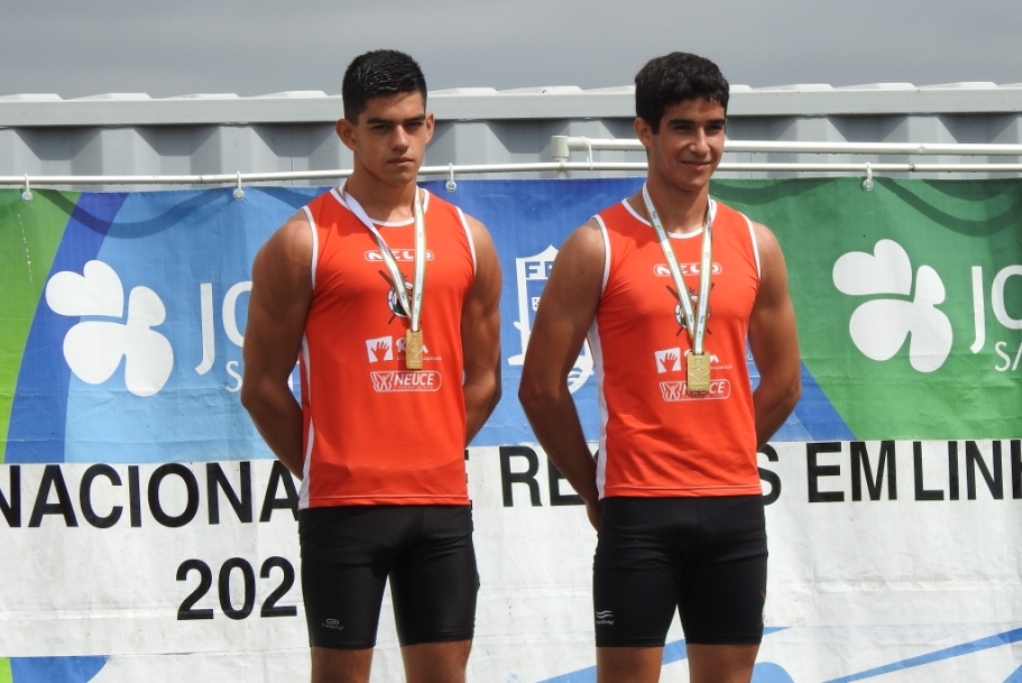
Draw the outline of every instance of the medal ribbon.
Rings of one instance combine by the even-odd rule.
[[[362,222],[375,238],[382,257],[392,279],[396,293],[402,306],[409,318],[412,332],[419,332],[425,275],[426,245],[424,214],[420,190],[416,187],[414,206],[415,238],[414,263],[414,277],[412,294],[410,298],[396,259],[378,229],[355,198],[345,192],[342,184],[340,194],[345,200],[353,214]]]
[[[704,351],[704,341],[709,298],[712,267],[712,227],[716,212],[716,202],[710,199],[703,228],[700,263],[699,282],[698,309],[694,311],[686,284],[668,235],[651,200],[646,184],[641,188],[645,207],[655,230],[678,294],[693,347],[693,353],[701,355]]]

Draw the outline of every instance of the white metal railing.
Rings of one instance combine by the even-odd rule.
[[[582,137],[551,136],[552,162],[423,166],[418,173],[423,176],[448,176],[447,189],[456,190],[455,176],[498,173],[554,172],[562,176],[570,171],[618,171],[641,172],[647,169],[646,162],[596,162],[593,157],[593,151],[642,151],[642,144],[636,139],[598,139]],[[22,186],[22,198],[30,202],[32,186],[93,185],[236,185],[234,197],[243,198],[245,183],[337,179],[351,175],[350,168],[314,171],[177,175],[43,175],[0,176],[0,186]],[[726,153],[903,156],[931,155],[950,156],[1022,156],[1022,144],[869,143],[778,141],[741,141],[727,140],[724,149]],[[865,188],[871,189],[873,173],[1022,173],[1022,163],[925,163],[825,162],[815,163],[755,161],[721,163],[717,170],[739,172],[856,173],[866,175]],[[572,151],[587,151],[587,161],[568,162]]]
[[[959,156],[1022,156],[1022,144],[919,143],[869,143],[845,142],[767,141],[726,140],[724,151],[734,153],[763,153],[877,155],[936,155]],[[554,160],[568,159],[571,151],[592,151],[603,150],[626,151],[640,151],[644,148],[638,139],[604,139],[562,136],[551,136],[551,152]]]
[[[904,156],[929,155],[952,156],[1011,156],[1022,157],[1022,144],[914,143],[883,143],[726,140],[724,153]],[[897,173],[1022,173],[1022,163],[911,163],[841,162],[797,163],[764,161],[760,162],[722,162],[718,167],[719,171],[753,172],[791,172],[814,173],[842,172],[865,174],[863,187],[869,191],[873,186],[873,174],[878,172]],[[585,151],[587,155],[587,167],[591,170],[599,170],[608,162],[594,162],[593,151],[641,151],[645,148],[638,139],[601,139],[581,137],[551,136],[551,153],[554,160],[566,162],[572,151]]]

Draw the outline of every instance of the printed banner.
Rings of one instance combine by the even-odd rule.
[[[308,661],[295,522],[295,483],[271,455],[238,402],[252,257],[271,233],[322,188],[250,187],[238,201],[230,188],[178,192],[80,193],[41,190],[27,203],[16,190],[0,191],[0,575],[0,683],[179,680],[200,670],[208,680],[273,681],[308,677]],[[760,459],[771,547],[767,625],[754,681],[1022,681],[1022,516],[1022,180],[932,181],[879,179],[868,193],[855,178],[716,181],[713,196],[772,228],[785,251],[803,361],[803,399]],[[535,310],[559,246],[576,226],[639,188],[640,179],[460,181],[454,193],[433,181],[424,186],[485,222],[494,238],[504,271],[502,327],[504,399],[470,449],[468,464],[482,586],[470,680],[594,682],[590,574],[595,538],[579,501],[538,447],[515,397]],[[592,357],[584,346],[568,380],[588,438],[595,443],[599,425]],[[383,609],[373,681],[401,680],[401,663],[388,602]],[[685,646],[676,621],[665,650],[665,680],[685,679]]]

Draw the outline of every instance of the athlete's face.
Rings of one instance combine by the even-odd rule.
[[[654,133],[651,126],[640,117],[635,120],[635,130],[647,151],[649,163],[649,173],[658,175],[665,182],[682,190],[697,191],[707,187],[711,176],[719,164],[722,156],[725,138],[726,112],[718,102],[704,99],[683,101],[667,109],[661,119],[658,132]]]
[[[419,168],[423,162],[426,146],[433,134],[434,116],[425,112],[425,104],[420,93],[412,92],[370,99],[366,108],[359,116],[355,125],[343,118],[337,123],[337,131],[343,143],[353,152],[356,165],[383,182],[398,185],[414,182]]]

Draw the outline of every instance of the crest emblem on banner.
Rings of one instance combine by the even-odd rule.
[[[518,319],[513,323],[520,333],[521,343],[521,352],[507,359],[510,365],[519,366],[524,363],[524,356],[531,334],[531,329],[542,291],[545,285],[558,250],[551,245],[543,251],[534,255],[515,259],[518,301]],[[585,341],[580,354],[568,376],[568,388],[571,393],[578,391],[593,374],[593,361],[588,341]]]

